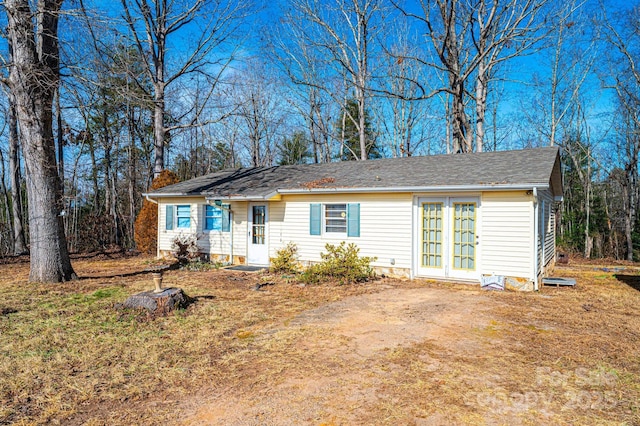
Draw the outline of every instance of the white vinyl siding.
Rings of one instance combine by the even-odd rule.
[[[283,195],[281,199],[267,202],[269,211],[267,234],[269,257],[274,257],[277,250],[293,241],[298,247],[299,260],[304,264],[321,261],[320,254],[327,243],[338,244],[343,241],[355,243],[360,249],[360,256],[378,257],[373,266],[409,275],[413,263],[420,255],[417,230],[422,218],[417,215],[418,207],[415,201],[421,197],[454,197],[456,194],[331,194]],[[478,252],[476,271],[484,276],[491,274],[533,279],[535,268],[535,221],[541,219],[535,215],[533,196],[524,191],[485,192],[480,195],[477,214],[477,230]],[[209,253],[213,259],[219,256],[226,259],[230,253],[232,244],[236,262],[247,255],[248,236],[247,219],[249,202],[231,202],[232,217],[231,232],[203,232],[206,199],[196,197],[159,200],[158,236],[159,250],[165,252],[171,251],[171,241],[180,233],[192,232],[199,235],[198,243],[203,253]],[[350,237],[343,233],[324,232],[324,205],[359,205],[359,237]],[[553,199],[548,191],[541,191],[539,195],[540,207],[544,199],[544,209],[542,229],[544,244],[540,244],[539,264],[543,262],[542,249],[544,245],[544,259],[547,264],[553,260],[555,247]],[[190,205],[191,218],[189,229],[165,230],[166,204],[177,205]],[[322,232],[318,235],[310,235],[311,205],[322,205]]]
[[[202,203],[203,201],[197,198],[173,198],[159,201],[158,206],[158,251],[170,251],[172,242],[177,235],[182,234],[197,233],[199,211],[196,203]],[[177,228],[177,206],[189,206],[189,228]],[[167,219],[166,216],[167,210],[166,205],[174,205],[172,210],[174,215],[173,224],[173,229],[166,230]]]
[[[230,202],[230,207],[233,212],[230,232],[213,231],[203,232],[206,200],[202,197],[177,198],[164,198],[159,200],[158,209],[158,248],[159,252],[170,252],[172,241],[177,235],[191,233],[198,235],[198,245],[202,253],[210,254],[214,260],[218,255],[224,257],[230,254],[232,243],[234,256],[246,256],[247,210],[246,203],[240,202]],[[165,230],[166,212],[167,204],[174,205],[190,205],[190,228],[182,229],[176,227],[172,230]]]
[[[539,231],[540,239],[538,248],[539,250],[539,271],[542,271],[544,267],[554,260],[555,252],[555,214],[553,197],[550,191],[547,190],[538,192],[539,207],[540,211],[539,216],[541,222],[539,225]]]
[[[269,203],[270,213],[270,257],[275,256],[275,252],[289,242],[295,242],[298,247],[299,259],[304,263],[321,261],[320,253],[325,251],[325,243],[338,244],[342,241],[355,243],[360,249],[360,255],[378,257],[372,265],[384,268],[405,268],[407,276],[411,267],[412,251],[412,194],[369,194],[301,195],[283,196],[282,201]],[[349,237],[345,234],[324,233],[320,235],[310,235],[310,205],[316,203],[325,205],[359,203],[360,236],[355,238]]]
[[[481,229],[479,233],[479,242],[482,248],[480,266],[482,274],[491,274],[532,279],[534,248],[534,212],[532,196],[526,195],[525,191],[514,191],[512,192],[483,192],[482,197],[482,218]]]

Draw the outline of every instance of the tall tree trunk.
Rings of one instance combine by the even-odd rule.
[[[56,113],[57,135],[57,151],[58,169],[58,173],[60,177],[62,192],[64,197],[64,179],[65,175],[64,160],[64,140],[63,123],[61,109],[60,97],[59,88],[56,92]]]
[[[61,186],[56,166],[55,145],[52,122],[52,108],[55,93],[59,84],[59,70],[58,21],[62,0],[38,0],[35,23],[29,0],[6,0],[4,4],[8,19],[8,33],[13,49],[13,59],[9,76],[10,86],[15,98],[16,112],[20,129],[22,146],[25,162],[31,243],[30,282],[59,282],[77,278],[70,261],[61,213],[63,208]]]
[[[465,110],[465,102],[464,83],[457,79],[452,85],[453,92],[452,97],[453,106],[452,107],[452,111],[453,133],[452,131],[453,141],[454,153],[472,152],[471,141],[471,126]]]
[[[358,101],[358,127],[359,133],[360,155],[360,160],[367,160],[368,158],[367,142],[365,114],[365,97],[364,93],[360,93]],[[358,90],[358,92],[362,92],[362,90]]]
[[[6,175],[4,154],[2,150],[0,150],[0,191],[2,194],[2,204],[4,212],[0,215],[0,219],[4,223],[11,225],[12,224],[11,219],[9,192],[6,185],[5,176]],[[12,226],[10,226],[6,233],[7,237],[7,244],[0,244],[0,252],[3,254],[9,253],[12,249],[13,245],[13,237]]]
[[[127,237],[128,242],[128,246],[133,247],[133,240],[134,226],[136,215],[136,198],[135,194],[136,182],[136,164],[137,162],[135,142],[136,137],[135,132],[135,112],[131,107],[127,115],[129,123],[128,122],[129,138],[130,138],[128,150],[128,175],[129,173],[128,184],[129,210],[129,217]]]
[[[483,152],[483,145],[485,134],[485,122],[487,98],[487,81],[486,83],[487,76],[484,61],[480,61],[478,68],[478,74],[476,80],[476,133],[475,137],[476,145],[476,152]]]
[[[9,91],[9,154],[10,182],[11,189],[12,207],[13,233],[14,239],[13,254],[16,255],[26,254],[28,252],[23,224],[21,183],[19,152],[19,148],[18,127],[13,95],[10,89]]]
[[[154,84],[155,88],[154,95],[154,155],[154,178],[157,178],[164,169],[165,165],[165,148],[166,130],[164,122],[165,106],[165,93],[164,82]],[[155,75],[163,75],[163,72],[159,72]]]

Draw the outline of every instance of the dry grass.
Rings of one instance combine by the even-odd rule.
[[[309,403],[322,402],[322,409],[298,420],[310,424],[539,424],[640,424],[640,319],[636,269],[623,272],[602,271],[598,265],[577,265],[558,270],[558,275],[578,277],[579,286],[574,289],[544,288],[540,293],[485,293],[477,314],[468,315],[463,336],[455,330],[415,344],[402,345],[363,358],[344,351],[351,339],[322,327],[291,324],[304,311],[355,295],[377,292],[390,287],[431,287],[473,298],[478,292],[468,286],[387,280],[354,286],[299,286],[289,278],[220,271],[203,272],[171,271],[165,274],[165,286],[179,286],[198,301],[186,310],[153,320],[117,312],[112,306],[129,295],[153,287],[150,276],[136,273],[148,266],[149,258],[76,260],[74,266],[80,275],[95,277],[61,285],[27,285],[28,265],[0,265],[0,424],[145,424],[178,423],[185,411],[198,411],[200,405],[224,393],[242,401],[278,396],[302,412]],[[277,282],[261,291],[251,291],[257,282]]]
[[[150,260],[143,258],[73,262],[78,275],[103,277],[56,285],[27,284],[28,264],[0,265],[0,311],[5,312],[0,318],[0,423],[37,424],[52,423],[129,424],[140,423],[151,424],[174,419],[175,402],[203,386],[214,386],[234,380],[235,371],[250,361],[237,356],[253,345],[253,333],[260,329],[287,319],[306,309],[352,294],[372,291],[371,286],[303,288],[285,283],[257,292],[251,290],[257,282],[272,279],[264,276],[218,271],[203,273],[172,270],[165,274],[164,287],[179,286],[198,301],[186,310],[151,321],[113,309],[114,304],[122,301],[129,295],[154,287],[148,274],[128,275],[147,268]]]

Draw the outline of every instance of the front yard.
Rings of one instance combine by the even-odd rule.
[[[115,310],[113,306],[132,294],[154,287],[149,274],[139,273],[149,266],[149,258],[100,258],[76,259],[74,266],[83,280],[59,285],[27,285],[28,264],[0,264],[0,424],[264,424],[418,424],[640,424],[640,266],[610,266],[581,263],[557,269],[557,275],[578,278],[577,288],[545,288],[537,293],[481,292],[476,286],[386,279],[350,286],[326,285],[301,286],[291,277],[217,270],[206,272],[172,271],[165,273],[164,286],[179,286],[198,300],[186,310],[154,319]],[[257,283],[269,283],[256,292]]]

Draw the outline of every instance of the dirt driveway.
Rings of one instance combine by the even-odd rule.
[[[488,300],[482,293],[470,291],[460,292],[436,288],[414,288],[410,289],[389,289],[379,293],[355,296],[305,312],[281,328],[270,330],[258,338],[264,343],[288,336],[295,336],[295,343],[289,350],[298,354],[303,353],[308,370],[297,365],[280,365],[282,374],[275,374],[271,383],[257,383],[242,392],[224,387],[208,397],[205,405],[197,408],[196,413],[187,419],[186,424],[261,425],[268,424],[355,424],[371,417],[369,405],[394,404],[394,400],[384,401],[384,388],[392,385],[392,371],[403,367],[388,360],[401,349],[432,342],[451,351],[470,356],[480,353],[485,349],[474,330],[483,329],[490,323],[486,313]],[[426,356],[427,369],[435,376],[446,375],[439,360]],[[271,366],[256,365],[255,373]],[[429,420],[416,418],[418,422],[429,425]],[[431,419],[443,420],[439,414]]]
[[[188,415],[184,424],[268,425],[311,424],[315,425],[388,424],[442,425],[449,424],[620,424],[621,418],[634,425],[638,418],[637,393],[630,394],[619,385],[625,374],[618,363],[615,369],[605,356],[616,357],[605,344],[611,344],[612,337],[602,326],[600,339],[586,328],[576,326],[579,317],[588,322],[599,318],[587,311],[608,310],[603,299],[591,305],[575,305],[583,298],[593,301],[592,295],[577,291],[550,290],[535,294],[488,293],[461,287],[436,288],[390,288],[379,293],[354,296],[307,311],[282,325],[255,334],[255,350],[262,351],[251,364],[238,370],[232,387],[219,384],[184,407]],[[554,317],[564,297],[568,301],[563,321]],[[610,316],[622,312],[600,312]]]

